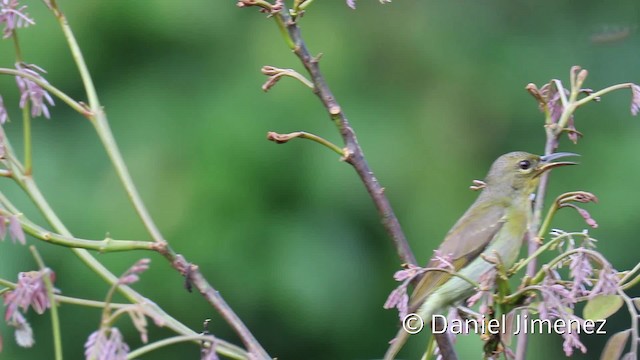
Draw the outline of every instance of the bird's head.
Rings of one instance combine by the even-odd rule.
[[[500,156],[493,164],[485,180],[488,189],[497,189],[502,192],[521,192],[527,195],[533,193],[540,180],[540,175],[552,168],[567,165],[575,165],[575,162],[553,162],[554,160],[568,156],[580,156],[576,154],[564,152],[541,156],[524,152],[512,152]]]

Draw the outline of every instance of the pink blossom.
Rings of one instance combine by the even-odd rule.
[[[121,276],[118,282],[123,285],[128,285],[138,281],[139,277],[138,275],[145,271],[149,268],[149,264],[151,260],[147,258],[143,258],[138,261]]]
[[[0,24],[4,24],[3,38],[7,38],[11,37],[14,30],[20,28],[35,24],[34,20],[30,18],[28,14],[25,11],[27,7],[26,5],[20,6],[18,0],[0,0]]]
[[[129,350],[128,345],[124,342],[121,334],[116,327],[101,329],[92,333],[88,338],[85,344],[85,356],[87,360],[91,359],[108,360],[126,360]]]
[[[29,101],[31,104],[31,113],[32,117],[35,117],[43,115],[48,119],[50,116],[47,104],[54,106],[54,102],[50,94],[39,85],[33,81],[24,77],[16,76],[16,81],[21,94],[20,103],[20,107],[24,108]],[[41,68],[32,64],[16,63],[16,68],[22,72],[30,75],[48,84],[48,82],[39,73],[47,73]]]
[[[26,312],[30,305],[38,314],[42,314],[47,308],[51,307],[51,303],[47,293],[43,277],[48,276],[53,277],[48,270],[42,271],[21,272],[18,276],[18,282],[16,288],[5,294],[4,299],[4,303],[6,307],[5,316],[5,322],[20,316],[17,308],[21,308],[23,312]]]

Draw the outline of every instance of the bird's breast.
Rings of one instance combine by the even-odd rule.
[[[500,238],[502,239],[497,239],[502,243],[497,247],[501,249],[499,252],[506,266],[511,266],[517,259],[530,222],[531,216],[530,208],[527,204],[526,208],[513,208],[506,212],[506,221],[504,225],[504,232]]]

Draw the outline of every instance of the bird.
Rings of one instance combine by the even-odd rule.
[[[553,168],[568,165],[575,165],[575,162],[552,162],[557,159],[569,156],[580,156],[572,153],[562,152],[542,156],[519,151],[505,154],[495,160],[483,182],[482,191],[475,201],[449,231],[436,253],[447,257],[455,272],[478,283],[483,276],[495,268],[495,263],[491,263],[489,258],[498,257],[500,262],[507,268],[511,267],[517,259],[532,216],[532,195],[540,182],[540,175]],[[449,307],[471,296],[477,291],[472,284],[461,278],[442,271],[431,271],[425,273],[414,289],[409,301],[408,313],[416,313],[424,322],[429,322],[433,315],[441,314]],[[393,360],[411,334],[402,327],[391,342],[384,359]],[[433,258],[426,267],[438,267],[439,259]]]

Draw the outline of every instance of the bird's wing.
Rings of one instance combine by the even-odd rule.
[[[439,249],[441,255],[450,258],[455,270],[457,272],[483,252],[505,223],[505,208],[501,205],[481,203],[477,202],[463,215],[448,233]],[[411,297],[409,309],[414,312],[436,288],[452,276],[444,272],[431,271],[426,273],[416,287]],[[432,260],[426,267],[438,267],[438,260]]]

